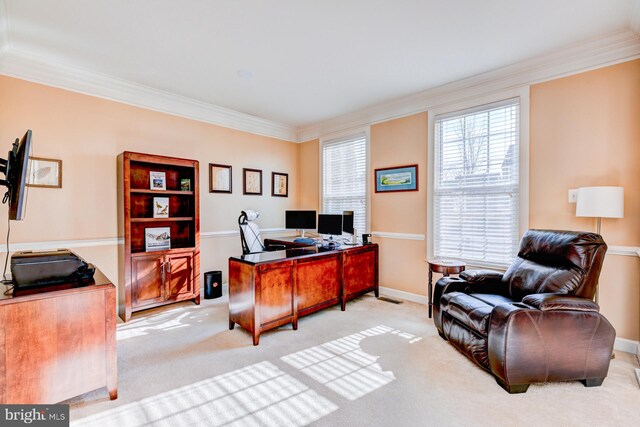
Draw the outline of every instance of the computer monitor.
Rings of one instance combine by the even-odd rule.
[[[354,211],[343,211],[343,220],[342,231],[345,233],[351,234],[353,235],[355,231],[354,228]]]
[[[304,230],[312,230],[316,228],[316,210],[289,210],[285,212],[285,229],[294,229],[302,231],[302,236],[304,236]]]
[[[319,214],[318,217],[318,234],[337,235],[342,235],[342,215],[338,214]]]

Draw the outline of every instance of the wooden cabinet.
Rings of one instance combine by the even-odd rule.
[[[132,256],[132,271],[131,292],[132,300],[131,305],[133,309],[146,308],[163,304],[168,301],[172,302],[196,298],[195,287],[195,276],[194,261],[195,257],[194,252],[136,254]]]
[[[374,291],[377,298],[378,296],[378,244],[357,247],[343,252],[343,281],[342,304],[343,311],[347,301],[357,296],[367,292]]]
[[[128,152],[124,152],[118,158],[119,188],[119,235],[123,237],[123,244],[120,251],[120,270],[119,313],[125,322],[131,318],[132,312],[184,300],[191,299],[198,304],[200,299],[199,267],[199,162],[192,160]],[[151,228],[162,228],[167,231],[170,241],[170,249],[148,253],[145,240]],[[150,189],[150,177],[154,171],[165,175],[164,189]],[[154,212],[158,197],[168,202],[168,217],[157,218]],[[188,181],[188,188],[183,188],[183,181]]]
[[[341,254],[336,252],[309,258],[303,258],[298,260],[295,272],[295,280],[298,285],[298,293],[297,308],[301,316],[314,312],[326,307],[336,304],[340,301],[341,289],[341,282],[340,278],[342,266],[341,259]]]
[[[198,279],[195,275],[195,270],[194,263],[195,257],[194,252],[180,252],[165,255],[165,269],[167,300],[179,301],[181,300],[195,298],[195,284]]]
[[[152,254],[132,256],[131,269],[132,267],[132,275],[131,292],[132,300],[131,304],[133,308],[139,308],[160,303],[165,300],[164,274],[162,272],[162,266],[164,262],[164,255]]]
[[[6,293],[6,285],[0,285],[0,340],[2,348],[0,355],[0,404],[53,404],[106,386],[110,399],[115,399],[117,394],[116,313],[116,289],[100,271],[96,270],[93,282],[80,284],[76,282],[66,283],[34,289]]]

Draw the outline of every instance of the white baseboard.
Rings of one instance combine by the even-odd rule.
[[[380,293],[384,295],[420,304],[427,305],[429,297],[413,293],[380,286]],[[623,338],[616,338],[614,346],[615,350],[633,354],[636,354],[640,364],[640,342]]]
[[[397,298],[416,303],[426,305],[428,304],[428,297],[426,296],[390,288],[380,286],[379,288],[380,294],[391,297]]]
[[[638,345],[640,345],[638,341],[628,340],[630,339],[621,338],[617,337],[615,341],[614,348],[615,350],[633,354],[635,354],[637,350]]]

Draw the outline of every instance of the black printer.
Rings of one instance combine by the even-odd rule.
[[[13,281],[16,289],[24,289],[69,282],[77,282],[88,281],[92,279],[95,272],[95,267],[68,249],[60,249],[53,251],[27,251],[17,252],[12,255],[10,267]]]

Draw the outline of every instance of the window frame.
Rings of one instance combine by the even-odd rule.
[[[435,159],[434,155],[435,149],[435,117],[474,109],[490,104],[514,98],[519,98],[519,196],[520,200],[519,209],[519,230],[518,241],[529,228],[529,141],[530,101],[530,86],[526,85],[518,88],[497,92],[493,94],[475,97],[464,101],[442,105],[428,110],[428,124],[427,159],[429,167],[427,173],[427,224],[428,236],[426,240],[427,245],[426,249],[427,259],[433,259],[434,255],[435,236],[434,221],[435,213],[434,209]],[[468,267],[492,268],[502,270],[507,268],[503,265],[499,265],[487,262],[478,262]]]
[[[318,207],[319,205],[319,213],[324,213],[324,205],[323,182],[324,177],[323,158],[323,149],[324,145],[331,143],[338,139],[348,138],[360,134],[364,134],[365,138],[365,187],[365,233],[371,233],[370,229],[371,199],[370,191],[371,187],[370,171],[370,126],[357,128],[346,131],[332,133],[319,138],[318,150],[319,164],[319,180],[318,184],[319,188],[318,192],[319,196]]]

